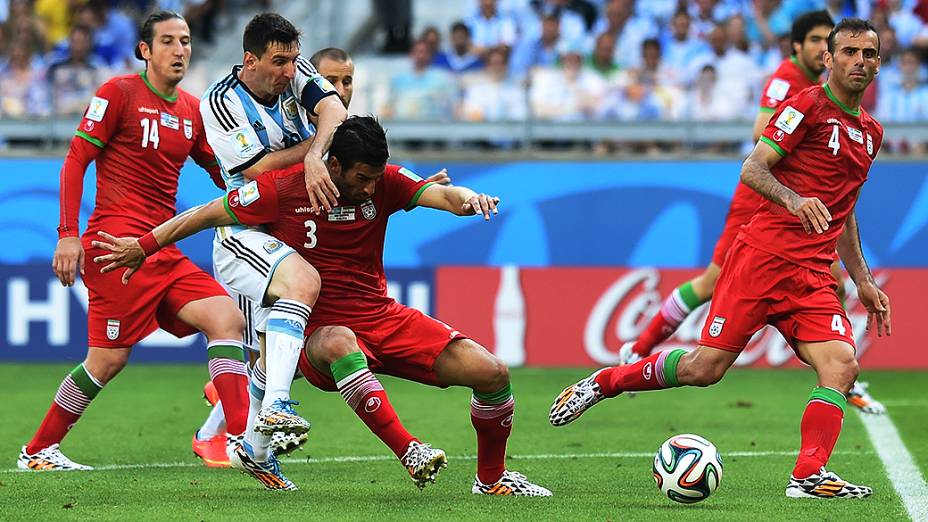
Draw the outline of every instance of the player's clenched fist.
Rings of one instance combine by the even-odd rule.
[[[501,200],[497,197],[491,196],[482,194],[476,194],[467,199],[462,206],[462,214],[467,215],[483,214],[485,220],[489,221],[491,213],[498,214],[497,206]]]
[[[56,246],[53,257],[52,265],[53,271],[63,286],[69,287],[73,285],[76,279],[76,273],[78,269],[82,275],[84,272],[85,254],[80,241],[79,237],[64,237],[59,240]]]
[[[829,223],[831,219],[831,214],[823,203],[816,197],[807,198],[799,197],[789,203],[788,211],[798,217],[807,233],[815,232],[821,234],[829,228]]]

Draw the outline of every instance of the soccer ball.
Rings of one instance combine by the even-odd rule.
[[[665,496],[677,502],[689,504],[698,502],[708,498],[710,494],[718,488],[722,475],[722,460],[714,444],[702,437],[691,434],[680,434],[672,437],[662,444],[655,457],[653,467],[653,476],[658,487]]]

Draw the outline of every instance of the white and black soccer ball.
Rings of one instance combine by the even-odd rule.
[[[694,434],[681,434],[672,437],[662,444],[655,457],[653,467],[653,476],[658,487],[665,496],[677,502],[689,504],[701,501],[709,497],[719,486],[722,475],[722,461],[715,445],[704,438]]]

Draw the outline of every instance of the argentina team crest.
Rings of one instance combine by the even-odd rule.
[[[106,335],[109,340],[115,340],[119,337],[120,329],[120,321],[111,319],[107,321]]]
[[[192,120],[188,119],[184,119],[183,121],[184,135],[187,140],[192,139],[193,131],[193,124]]]
[[[708,332],[711,337],[718,337],[722,332],[723,327],[726,320],[725,318],[716,315],[713,319],[708,331]]]
[[[376,216],[377,212],[374,204],[370,199],[361,205],[361,209],[363,217],[368,220],[373,220]]]

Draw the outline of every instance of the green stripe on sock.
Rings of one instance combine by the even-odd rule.
[[[670,387],[678,387],[679,385],[676,374],[677,370],[677,366],[681,357],[687,352],[682,349],[675,349],[668,354],[664,361],[663,368],[663,374],[665,383]]]
[[[512,396],[511,384],[507,384],[505,387],[496,392],[490,393],[482,393],[474,391],[473,395],[480,401],[487,404],[499,404],[509,400]]]
[[[816,387],[811,393],[809,397],[809,401],[815,400],[819,400],[833,404],[841,410],[844,415],[847,402],[846,396],[842,393],[831,388],[823,387]]]
[[[79,364],[70,372],[70,376],[75,383],[88,398],[93,399],[99,392],[102,388],[97,385],[92,379],[82,364]]]
[[[691,312],[693,310],[705,302],[705,301],[698,297],[692,287],[691,282],[687,282],[677,288],[683,301]]]
[[[208,347],[207,351],[209,359],[216,359],[221,358],[235,360],[244,362],[244,354],[242,346],[226,345],[214,345]]]
[[[348,376],[358,371],[368,367],[366,358],[362,352],[353,352],[333,362],[330,366],[331,373],[336,383]]]

